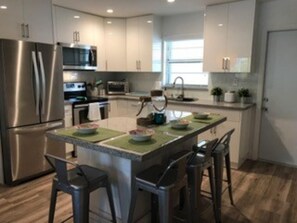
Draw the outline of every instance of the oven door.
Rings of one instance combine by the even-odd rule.
[[[84,123],[93,122],[88,119],[89,106],[88,102],[87,104],[84,104],[74,105],[73,110],[73,124],[76,125]],[[100,103],[99,107],[100,109],[101,119],[105,119],[108,118],[108,109],[109,103],[103,102],[105,103]]]

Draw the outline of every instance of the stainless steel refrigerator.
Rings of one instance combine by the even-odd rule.
[[[2,183],[10,185],[16,184],[39,176],[51,171],[50,167],[44,158],[45,153],[53,154],[61,157],[65,157],[65,144],[50,139],[45,136],[46,131],[64,127],[64,108],[62,58],[62,51],[60,46],[38,43],[0,39],[0,125],[1,129],[0,148],[0,169],[1,167],[0,179]]]

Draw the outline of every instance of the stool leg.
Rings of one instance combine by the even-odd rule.
[[[216,198],[216,204],[218,215],[218,222],[221,222],[221,203],[222,189],[223,171],[223,157],[224,157],[222,152],[215,152],[213,153],[214,163],[215,182],[216,194],[215,192]]]
[[[184,187],[180,190],[184,191],[181,193],[183,193],[185,197],[184,201],[185,200],[186,207],[187,213],[187,221],[185,222],[192,223],[193,221],[193,219],[191,207],[189,199],[189,194],[187,182],[186,183],[185,187]]]
[[[106,185],[106,189],[108,197],[110,208],[112,216],[112,222],[115,223],[116,223],[116,217],[114,204],[113,199],[111,188],[111,186],[109,182],[107,180]]]
[[[74,223],[88,223],[89,221],[89,194],[87,191],[83,190],[76,190],[72,192],[72,196],[73,212]]]
[[[213,210],[216,222],[219,222],[219,214],[217,208],[216,201],[215,184],[214,179],[212,166],[211,166],[209,167],[208,168],[209,181],[210,185],[211,193],[213,205]]]
[[[128,216],[128,223],[132,223],[133,221],[133,216],[136,203],[137,197],[137,193],[138,187],[136,182],[133,187],[132,185],[131,197],[130,204],[130,206]]]
[[[171,191],[162,191],[158,192],[159,205],[159,209],[160,223],[172,223],[173,213],[173,203],[172,196],[175,194],[171,194]]]
[[[52,186],[51,197],[50,204],[49,217],[48,221],[49,223],[53,223],[54,221],[55,210],[56,204],[57,193],[58,191],[56,185],[56,181],[53,180]]]
[[[151,196],[151,223],[157,223],[158,221],[158,200],[156,195],[152,193]]]
[[[232,192],[232,187],[231,174],[231,170],[230,155],[228,152],[225,156],[225,160],[226,170],[227,175],[228,187],[229,197],[232,205],[234,205],[233,197]]]

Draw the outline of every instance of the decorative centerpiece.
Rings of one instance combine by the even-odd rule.
[[[141,107],[139,111],[136,116],[139,116],[143,110],[144,107],[147,107],[146,117],[141,117],[137,118],[137,125],[143,126],[147,126],[153,124],[162,124],[166,122],[165,110],[167,106],[167,97],[164,95],[162,90],[153,90],[151,91],[151,95],[150,97],[144,96],[146,97],[140,97],[141,105]]]
[[[240,99],[241,103],[247,104],[245,103],[251,103],[251,95],[249,91],[250,90],[246,88],[242,88],[238,90],[238,95]]]
[[[211,91],[211,95],[213,95],[213,99],[215,102],[219,102],[220,100],[220,98],[223,92],[222,88],[218,87],[214,87]]]

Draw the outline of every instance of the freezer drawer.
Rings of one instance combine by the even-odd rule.
[[[58,121],[60,122],[55,122],[27,127],[9,129],[9,140],[11,169],[10,174],[11,181],[14,181],[33,178],[51,169],[44,157],[44,154],[47,153],[65,158],[65,143],[60,142],[56,141],[50,139],[45,136],[46,131],[51,130],[58,128],[64,127],[64,121]]]

